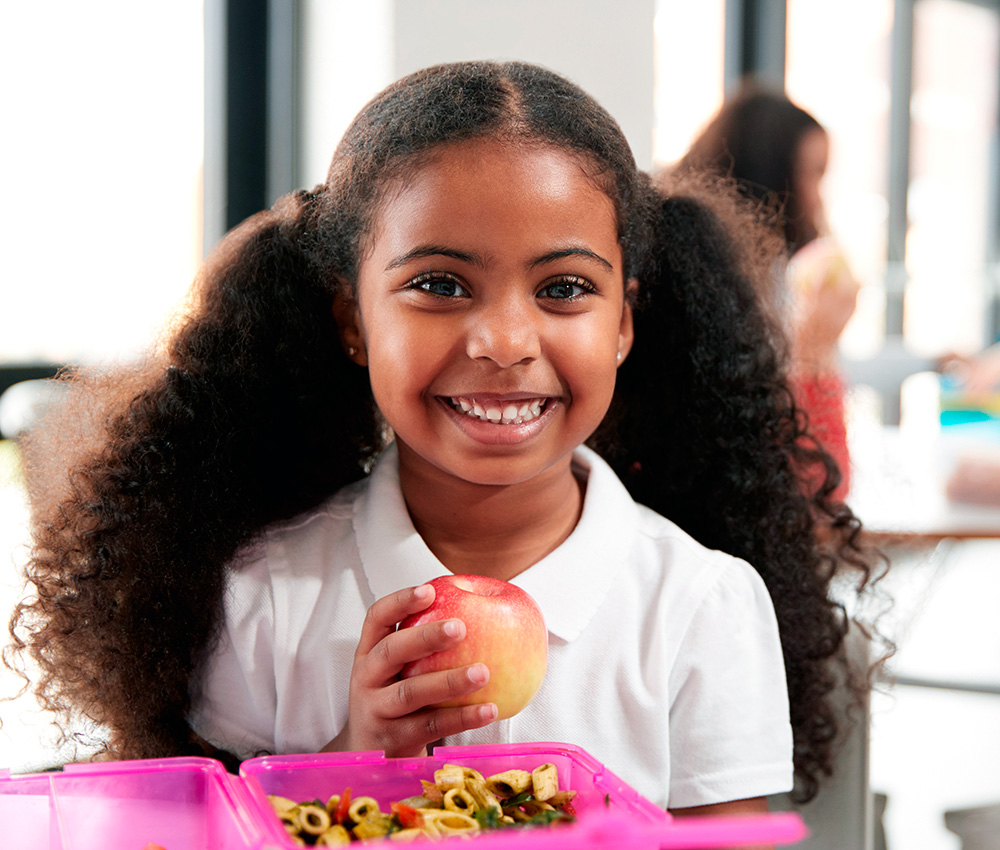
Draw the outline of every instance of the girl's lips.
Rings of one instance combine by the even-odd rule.
[[[456,411],[481,421],[505,426],[521,424],[532,421],[541,416],[549,401],[549,397],[517,397],[495,398],[478,396],[453,396],[446,399]]]
[[[460,429],[468,436],[480,443],[491,445],[512,445],[524,442],[543,430],[560,403],[558,398],[547,396],[438,396],[440,403]]]

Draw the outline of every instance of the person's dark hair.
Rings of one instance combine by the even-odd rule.
[[[126,374],[69,377],[77,401],[35,434],[32,495],[35,549],[27,572],[36,595],[19,605],[10,625],[17,645],[41,669],[37,689],[42,704],[66,717],[86,717],[109,730],[108,753],[125,758],[207,752],[187,724],[203,668],[219,634],[225,576],[267,525],[312,507],[365,472],[384,442],[366,373],[342,352],[331,308],[339,287],[353,285],[379,203],[392,179],[403,180],[442,146],[485,137],[507,144],[544,144],[570,151],[615,204],[628,275],[637,279],[635,346],[623,366],[611,411],[591,442],[608,458],[637,499],[673,519],[705,545],[745,558],[761,573],[775,601],[789,682],[799,792],[809,798],[832,765],[832,740],[840,722],[829,703],[848,618],[827,592],[836,566],[854,567],[863,587],[872,572],[857,543],[858,520],[828,499],[837,482],[836,466],[809,440],[785,380],[783,343],[758,292],[771,264],[754,227],[727,228],[724,211],[738,208],[705,183],[678,183],[662,191],[637,169],[625,138],[609,114],[575,86],[545,69],[518,63],[466,63],[429,68],[393,84],[364,108],[337,148],[326,185],[295,194],[243,224],[219,246],[197,281],[192,302],[160,351]],[[827,469],[826,482],[805,494],[794,472],[809,464]],[[66,422],[92,422],[75,441]],[[72,468],[68,478],[52,473],[56,459]]]
[[[678,165],[682,169],[712,172],[735,179],[744,193],[769,208],[783,232],[790,254],[818,236],[816,223],[803,214],[794,190],[796,162],[799,145],[807,132],[824,129],[816,119],[782,93],[748,85],[727,101],[693,143]]]

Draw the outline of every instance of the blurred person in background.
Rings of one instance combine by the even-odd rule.
[[[787,263],[780,273],[785,282],[780,288],[791,350],[792,383],[798,404],[808,415],[811,431],[837,462],[841,477],[832,494],[842,501],[849,489],[850,469],[845,418],[846,382],[839,364],[838,341],[855,308],[859,287],[834,241],[828,235],[821,191],[830,151],[829,134],[815,118],[780,93],[749,85],[725,102],[676,167],[678,171],[708,172],[735,180],[742,194],[754,202],[785,241]]]

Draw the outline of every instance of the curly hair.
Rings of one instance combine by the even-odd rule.
[[[225,239],[198,276],[189,308],[147,362],[122,373],[66,376],[76,400],[38,430],[27,447],[36,467],[31,490],[35,544],[28,572],[35,594],[20,604],[10,622],[16,648],[41,670],[35,687],[42,704],[66,719],[86,717],[108,731],[107,751],[117,759],[210,752],[187,724],[206,662],[220,634],[225,576],[270,524],[308,509],[367,472],[386,439],[366,374],[347,359],[339,343],[331,305],[342,287],[353,287],[380,203],[391,181],[408,177],[435,148],[479,137],[510,144],[548,144],[573,153],[615,205],[628,278],[637,278],[635,349],[622,367],[611,410],[590,442],[609,460],[636,499],[674,520],[702,543],[746,559],[760,572],[775,602],[788,678],[799,795],[808,799],[831,768],[837,718],[828,703],[849,618],[829,594],[832,573],[844,565],[855,570],[862,589],[874,572],[858,541],[859,523],[844,506],[829,501],[838,480],[836,466],[809,437],[787,385],[782,339],[764,294],[773,248],[764,229],[748,225],[747,212],[714,183],[689,179],[658,188],[638,168],[614,119],[577,87],[545,69],[519,63],[460,63],[423,70],[392,85],[364,108],[337,148],[326,184],[294,194],[244,223]],[[802,488],[802,469],[825,470],[822,486]]]

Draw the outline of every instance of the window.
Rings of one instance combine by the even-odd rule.
[[[203,151],[203,5],[201,0],[181,0],[166,4],[135,3],[128,0],[90,0],[86,3],[41,2],[5,4],[0,15],[0,70],[3,86],[3,204],[0,210],[0,232],[5,242],[0,261],[0,362],[84,362],[121,356],[145,347],[190,284],[201,257],[201,170]]]
[[[834,5],[801,0],[787,0],[787,93],[828,127],[832,143],[831,165],[824,187],[831,227],[865,286],[856,315],[842,340],[845,353],[856,358],[876,355],[888,333],[902,333],[906,348],[914,354],[931,357],[954,351],[971,353],[992,340],[992,283],[997,193],[995,154],[997,135],[1000,16],[998,4],[963,0],[846,0]],[[909,100],[909,124],[893,135],[891,128],[893,98]],[[887,297],[899,286],[903,294],[902,321],[886,311]],[[902,192],[892,192],[890,167],[909,162]],[[890,250],[892,218],[902,222],[898,240],[904,245],[897,259]],[[892,73],[894,26],[897,56],[903,56],[910,77]],[[912,40],[906,38],[911,22],[894,20],[895,8],[912,15]],[[899,32],[905,35],[900,53]],[[907,209],[891,210],[893,203]]]
[[[913,85],[911,102],[910,173],[905,261],[909,279],[903,333],[912,347],[925,353],[956,351],[970,354],[992,339],[986,269],[991,250],[989,229],[997,190],[994,156],[999,98],[997,69],[1000,65],[1000,13],[959,0],[919,0],[914,4]]]
[[[875,355],[883,341],[885,324],[885,279],[887,263],[888,181],[893,0],[844,0],[837,4],[814,3],[809,0],[788,0],[787,11],[786,90],[790,98],[815,116],[831,135],[831,156],[823,190],[830,230],[846,252],[855,275],[864,284],[857,311],[841,342],[846,352],[858,357]]]
[[[658,166],[670,165],[682,157],[693,140],[722,104],[724,95],[725,0],[706,0],[696,3],[685,0],[657,0],[654,24],[655,46],[655,117],[653,151],[654,163]]]

